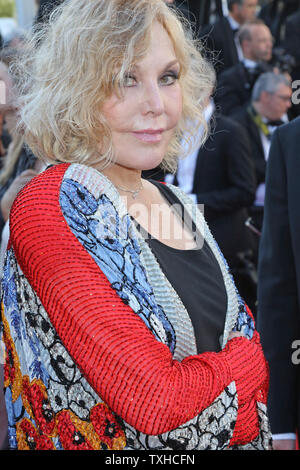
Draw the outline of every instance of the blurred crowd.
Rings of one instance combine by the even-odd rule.
[[[228,168],[219,187],[214,187],[213,181],[208,191],[226,190],[232,194],[234,189],[244,193],[245,180],[248,182],[247,188],[252,197],[239,197],[240,206],[236,206],[236,199],[228,210],[227,223],[236,219],[236,211],[244,210],[244,217],[240,218],[243,229],[252,232],[247,238],[247,246],[236,243],[234,252],[227,253],[232,240],[223,239],[222,233],[216,232],[216,237],[228,258],[240,288],[255,313],[257,309],[256,290],[256,277],[259,243],[263,221],[266,171],[272,133],[279,126],[299,116],[299,104],[297,100],[297,78],[299,74],[299,49],[296,45],[300,38],[300,1],[278,1],[260,2],[256,0],[229,0],[227,13],[223,16],[215,18],[213,23],[200,28],[199,35],[203,42],[207,56],[214,63],[217,75],[216,86],[212,96],[216,111],[215,116],[216,120],[223,116],[234,121],[241,129],[229,138],[229,149],[222,148],[222,158],[228,159]],[[233,141],[238,132],[243,135],[245,150],[243,157],[240,151],[236,156],[237,163],[234,180],[232,176]],[[224,212],[217,214],[211,225],[212,229],[219,224],[218,218],[224,218]],[[245,172],[246,167],[249,174],[253,174],[252,180]],[[225,152],[232,153],[229,160]],[[206,176],[211,179],[212,174]],[[241,237],[246,240],[246,235]],[[218,140],[212,136],[212,140]]]

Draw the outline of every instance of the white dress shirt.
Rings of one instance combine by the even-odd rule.
[[[244,56],[243,53],[239,40],[237,34],[234,39],[237,50],[239,60],[242,61]],[[232,29],[232,30],[236,31],[234,30],[240,29],[241,25],[235,20],[234,20],[230,14],[227,17],[227,18]]]
[[[247,58],[243,58],[243,60],[242,61],[247,69],[253,69],[257,66],[257,62],[256,62],[252,60]]]

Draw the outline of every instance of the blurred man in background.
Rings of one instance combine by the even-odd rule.
[[[274,69],[269,63],[272,58],[272,46],[273,42],[270,30],[261,20],[256,19],[251,22],[247,23],[241,27],[238,36],[243,53],[243,57],[241,61],[221,74],[218,85],[216,99],[222,113],[228,115],[238,112],[248,104],[250,103],[252,90],[255,82],[261,73]]]
[[[237,34],[241,26],[247,22],[253,20],[256,16],[256,11],[258,4],[258,0],[228,0],[228,5],[229,13],[227,17],[222,17],[217,20],[215,24],[205,27],[200,33],[201,40],[204,40],[205,44],[209,51],[208,56],[216,61],[216,69],[218,76],[223,70],[227,69],[236,64],[243,58],[243,54],[240,45]]]
[[[272,135],[275,129],[281,125],[289,121],[287,113],[291,106],[292,88],[291,83],[285,75],[270,72],[260,75],[255,84],[252,93],[251,105],[233,116],[246,130],[251,146],[251,154],[255,167],[257,187],[255,201],[250,213],[256,227],[261,231],[264,211],[265,184],[266,170]],[[254,246],[255,256],[255,262],[257,262],[259,239],[256,237]]]

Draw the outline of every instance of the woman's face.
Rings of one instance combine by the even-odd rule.
[[[121,98],[114,94],[105,101],[102,112],[110,127],[112,134],[112,139],[116,160],[116,164],[126,168],[141,170],[154,168],[162,161],[175,128],[181,116],[182,108],[182,98],[181,87],[178,80],[180,69],[179,63],[176,57],[172,42],[166,31],[159,23],[154,23],[150,47],[147,54],[130,72],[126,79],[124,94]]]

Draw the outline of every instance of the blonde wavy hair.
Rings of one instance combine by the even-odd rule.
[[[25,48],[23,59],[14,65],[14,75],[19,77],[18,89],[20,105],[20,124],[26,142],[36,156],[51,163],[58,162],[80,163],[103,168],[115,159],[110,130],[101,112],[102,105],[113,92],[122,94],[122,83],[129,69],[145,56],[149,47],[152,25],[156,21],[163,25],[173,42],[176,55],[181,67],[180,80],[183,97],[183,112],[161,166],[170,171],[175,171],[177,158],[201,143],[198,139],[200,125],[204,126],[201,141],[205,140],[208,130],[203,114],[205,103],[214,86],[215,76],[212,66],[202,57],[200,45],[194,40],[190,26],[175,9],[166,5],[163,0],[67,0],[53,12],[47,25],[36,30]],[[98,153],[105,141],[105,152]]]

